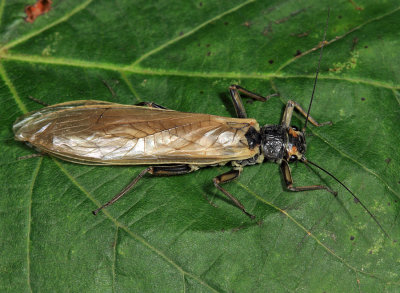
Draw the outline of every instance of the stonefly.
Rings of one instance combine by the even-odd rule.
[[[247,90],[237,85],[230,86],[230,93],[237,116],[233,118],[194,113],[186,113],[167,109],[154,103],[146,102],[135,105],[125,105],[103,101],[87,100],[74,101],[49,106],[22,116],[12,125],[16,140],[26,142],[41,152],[71,162],[92,165],[149,165],[127,186],[113,198],[92,213],[96,214],[102,209],[114,203],[130,190],[147,173],[155,175],[179,175],[189,173],[204,167],[231,164],[231,170],[213,179],[214,185],[248,216],[254,218],[238,199],[220,185],[237,178],[245,166],[271,161],[280,165],[287,188],[292,191],[326,190],[334,195],[338,194],[325,185],[294,186],[289,163],[297,161],[314,166],[325,172],[345,188],[362,206],[378,225],[385,235],[390,238],[379,222],[354,193],[332,174],[306,158],[306,145],[305,134],[308,121],[318,127],[331,123],[319,123],[309,115],[316,87],[326,34],[325,30],[312,93],[307,113],[297,102],[290,100],[286,105],[281,124],[260,126],[255,119],[248,118],[239,93],[259,101],[267,101],[271,96],[265,97]],[[294,108],[306,118],[304,128],[300,130],[290,124]]]

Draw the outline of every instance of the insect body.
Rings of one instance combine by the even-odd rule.
[[[167,109],[153,103],[143,103],[133,106],[100,101],[86,100],[64,103],[46,107],[40,110],[26,114],[15,122],[13,128],[16,140],[26,142],[41,152],[75,163],[98,165],[152,165],[145,169],[126,187],[111,200],[92,213],[97,214],[101,209],[114,203],[126,193],[147,173],[155,175],[178,175],[197,171],[200,167],[231,164],[231,170],[213,179],[214,185],[228,197],[247,215],[254,218],[236,198],[220,185],[237,178],[245,166],[270,161],[280,164],[287,188],[292,191],[320,190],[324,189],[336,195],[329,187],[321,185],[294,186],[289,163],[298,161],[315,166],[329,175],[344,187],[362,206],[374,220],[385,234],[390,238],[378,221],[359,199],[341,182],[326,170],[305,158],[306,149],[305,130],[308,121],[315,126],[330,124],[330,122],[319,124],[309,114],[315,90],[324,42],[322,42],[320,57],[309,108],[307,112],[296,102],[288,101],[280,124],[260,127],[256,120],[248,118],[239,93],[240,92],[256,100],[264,101],[268,99],[236,85],[230,86],[230,93],[238,118],[223,117],[206,114],[185,113]],[[294,109],[298,110],[307,119],[302,131],[290,125]]]
[[[94,100],[69,102],[50,106],[27,114],[15,122],[14,127],[15,139],[29,143],[40,151],[65,160],[77,163],[99,165],[155,165],[146,169],[135,179],[139,180],[147,172],[156,175],[175,175],[188,173],[205,166],[232,164],[232,170],[214,178],[214,185],[231,199],[243,212],[252,217],[238,200],[219,185],[238,177],[244,166],[270,161],[280,164],[284,175],[287,186],[290,190],[297,191],[323,189],[334,192],[322,185],[294,187],[288,163],[297,160],[305,160],[306,143],[303,132],[289,125],[295,107],[305,116],[305,111],[295,102],[289,101],[286,107],[281,125],[267,125],[260,128],[255,119],[248,119],[238,91],[258,100],[267,100],[234,84],[230,90],[238,118],[223,117],[206,114],[185,113],[166,109],[152,103],[143,103],[137,106],[125,105]],[[312,117],[307,117],[313,125],[320,126]],[[117,197],[122,197],[121,192]]]
[[[15,139],[29,144],[43,153],[76,163],[95,165],[153,165],[143,170],[133,181],[110,201],[93,212],[97,214],[99,210],[114,203],[133,187],[146,173],[157,175],[178,175],[197,171],[200,167],[231,164],[231,170],[213,179],[214,185],[228,197],[247,215],[254,218],[236,198],[222,187],[220,183],[226,183],[238,177],[245,166],[270,161],[280,164],[287,188],[292,191],[320,190],[324,189],[336,195],[334,191],[323,185],[301,186],[293,186],[293,181],[289,166],[291,162],[298,161],[316,166],[336,180],[351,193],[375,221],[386,235],[388,235],[372,214],[352,192],[334,176],[305,157],[306,145],[304,130],[300,131],[289,125],[295,108],[315,126],[322,126],[331,122],[319,124],[294,101],[288,101],[280,125],[267,125],[260,127],[256,120],[248,118],[239,94],[241,92],[254,99],[264,101],[268,99],[235,85],[231,85],[230,92],[238,118],[223,117],[206,114],[185,113],[166,109],[153,103],[142,103],[138,105],[124,105],[102,101],[86,100],[63,103],[47,107],[24,115],[15,122],[13,128]]]

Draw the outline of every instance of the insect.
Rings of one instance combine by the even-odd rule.
[[[135,105],[125,105],[103,101],[87,100],[68,102],[46,107],[40,110],[28,113],[15,122],[13,128],[16,140],[25,142],[42,152],[70,162],[93,165],[149,165],[127,186],[113,198],[92,213],[96,214],[102,209],[114,203],[135,186],[138,181],[147,173],[154,175],[179,175],[193,172],[203,167],[231,164],[231,170],[214,178],[213,182],[215,186],[249,217],[254,218],[237,198],[222,187],[222,184],[238,178],[244,167],[270,161],[279,164],[287,187],[291,191],[325,190],[335,195],[338,194],[325,185],[294,186],[289,164],[296,161],[315,166],[329,175],[349,191],[375,221],[383,232],[388,235],[374,216],[361,202],[357,196],[332,174],[306,158],[306,145],[305,134],[307,121],[318,127],[332,123],[319,123],[309,115],[312,102],[314,96],[326,33],[326,28],[310,103],[307,113],[296,101],[287,101],[281,124],[260,126],[255,119],[248,118],[240,96],[240,92],[255,100],[264,101],[269,99],[234,84],[229,88],[237,118],[222,117],[207,114],[187,113],[167,109],[154,103],[146,102]],[[306,118],[304,128],[300,130],[291,125],[292,113],[296,109]]]

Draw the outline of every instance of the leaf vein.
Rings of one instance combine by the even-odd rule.
[[[396,197],[400,199],[400,194],[393,189],[382,177],[370,169],[360,162],[350,156],[343,151],[336,147],[334,145],[324,138],[317,133],[311,130],[315,136],[322,140],[325,143],[335,150],[341,155],[346,158],[349,159],[361,167],[366,171],[371,174],[383,183]]]
[[[120,227],[116,226],[115,237],[114,235],[113,252],[112,270],[112,291],[115,292],[116,292],[115,284],[116,282],[116,253],[118,237],[119,228]]]
[[[327,42],[324,46],[325,47],[337,41],[342,39],[348,35],[360,29],[370,23],[377,21],[394,13],[400,10],[400,7],[398,7],[393,10],[378,16],[370,19],[359,25],[349,30],[342,35],[341,36],[337,36],[333,39]],[[318,46],[310,49],[301,54],[290,59],[285,62],[277,69],[275,73],[277,73],[292,63],[296,60],[300,59],[300,58],[309,54],[320,48],[319,45]]]
[[[272,78],[283,79],[289,79],[302,78],[315,79],[314,75],[299,74],[297,75],[287,75],[283,73],[264,73],[256,72],[250,73],[228,72],[205,72],[170,70],[162,70],[150,68],[137,68],[129,69],[120,64],[95,62],[73,59],[45,57],[34,55],[11,54],[7,53],[0,56],[5,60],[10,60],[34,63],[60,65],[65,66],[71,66],[83,68],[91,68],[107,70],[120,72],[121,74],[128,73],[143,75],[166,76],[176,76],[208,78],[235,79],[248,79],[271,80]],[[400,85],[387,82],[371,80],[367,79],[338,76],[320,74],[318,79],[345,81],[351,83],[360,83],[376,87],[380,87],[395,90],[400,89]],[[139,98],[135,92],[133,92],[136,97]],[[131,92],[134,88],[130,88]]]
[[[29,197],[28,212],[27,243],[27,281],[28,287],[30,292],[32,292],[31,282],[30,275],[30,242],[31,230],[32,210],[32,201],[33,189],[43,160],[42,156],[38,161],[35,169],[32,175],[31,182],[29,189]]]
[[[255,197],[257,199],[267,205],[277,210],[282,213],[297,226],[302,230],[310,237],[319,245],[330,254],[347,267],[353,271],[372,277],[378,278],[375,274],[366,272],[353,266],[349,263],[343,258],[338,255],[331,249],[327,246],[312,233],[299,222],[292,216],[284,210],[280,208],[272,203],[266,200],[248,187],[239,182],[234,182],[239,186]]]
[[[4,67],[2,63],[0,61],[0,75],[5,83],[9,89],[17,105],[23,114],[27,113],[28,111],[24,104],[21,100],[12,82],[9,78]]]
[[[247,5],[250,3],[255,2],[255,0],[248,0],[228,10],[223,12],[208,20],[202,23],[188,32],[183,35],[179,36],[164,43],[152,50],[144,54],[131,64],[129,67],[130,68],[137,66],[140,62],[144,60],[150,56],[158,52],[172,44],[176,43],[182,39],[187,37],[193,34],[210,23],[219,19],[229,14],[234,12]]]
[[[218,292],[217,290],[203,280],[198,276],[185,270],[179,265],[170,258],[163,252],[156,247],[149,243],[146,239],[139,235],[134,232],[126,226],[113,217],[111,215],[108,211],[102,210],[106,217],[115,224],[115,225],[123,230],[134,239],[139,242],[153,252],[163,259],[173,267],[181,273],[186,275],[194,279],[202,285],[208,289],[214,292]],[[94,203],[99,206],[99,202],[95,199],[91,193],[90,193],[78,182],[73,177],[62,165],[57,159],[53,158],[54,162],[59,168],[74,185]]]
[[[142,102],[141,98],[139,96],[135,90],[132,84],[129,80],[125,73],[120,71],[120,76],[121,74],[122,79],[126,84],[131,92],[134,96],[138,102]]]
[[[5,4],[6,0],[1,0],[0,7],[0,24],[2,23],[2,19],[3,17]]]

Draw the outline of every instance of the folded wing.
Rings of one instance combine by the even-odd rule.
[[[253,119],[241,119],[216,116],[205,114],[187,113],[175,111],[110,103],[97,101],[77,101],[50,106],[28,114],[14,124],[15,139],[28,142],[41,151],[71,161],[84,164],[117,164],[126,165],[149,164],[174,164],[178,163],[202,165],[221,163],[253,157],[259,151],[249,149],[245,134],[251,126],[258,128],[257,122]]]

